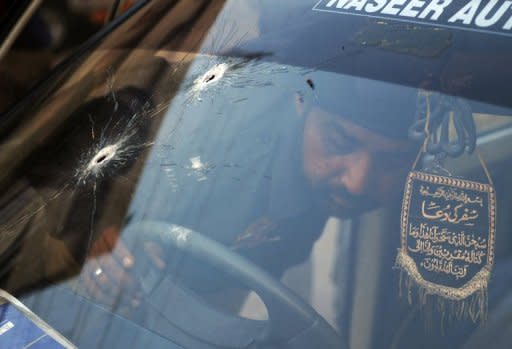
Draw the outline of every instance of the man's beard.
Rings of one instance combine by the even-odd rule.
[[[378,207],[379,205],[376,200],[366,195],[355,195],[351,193],[343,186],[338,186],[334,187],[326,183],[318,183],[313,186],[313,199],[316,205],[318,206],[331,216],[343,219],[356,217],[362,214]]]

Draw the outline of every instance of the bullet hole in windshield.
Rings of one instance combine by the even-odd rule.
[[[300,80],[308,70],[304,68],[297,68],[279,65],[274,62],[266,61],[265,54],[248,56],[241,56],[229,57],[223,56],[205,55],[197,58],[189,72],[189,78],[184,81],[182,85],[182,90],[185,94],[187,100],[182,107],[187,107],[192,103],[202,102],[204,99],[213,100],[217,93],[221,93],[227,88],[232,88],[242,90],[247,94],[243,96],[238,96],[230,101],[230,94],[223,94],[226,99],[226,104],[230,104],[244,102],[248,101],[251,95],[252,89],[268,87],[272,86],[276,87],[275,82],[281,76],[291,73]],[[289,80],[290,84],[276,86],[280,89],[292,93],[298,92],[296,86],[299,81]],[[232,96],[237,94],[231,93]],[[222,112],[216,114],[222,114]]]
[[[230,67],[227,63],[220,63],[216,64],[208,70],[201,76],[194,81],[193,87],[196,91],[200,91],[204,89],[209,85],[218,82],[224,75]]]
[[[91,164],[90,166],[99,165],[102,163],[111,159],[115,156],[115,146],[107,146],[99,151],[96,156],[92,159]]]
[[[215,74],[211,74],[213,75],[208,76],[205,81],[205,82],[209,82],[213,80],[214,78],[215,80]]]
[[[79,151],[78,156],[80,160],[75,170],[75,180],[80,186],[93,184],[122,175],[130,169],[144,150],[153,144],[147,141],[148,124],[154,112],[149,97],[137,89],[131,87],[115,90],[113,79],[109,78],[107,82],[108,92],[106,96],[91,100],[75,112],[78,130],[91,130],[87,132],[81,131],[80,139],[73,138],[69,141],[86,146]]]

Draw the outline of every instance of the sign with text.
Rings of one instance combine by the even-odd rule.
[[[312,9],[316,11],[355,15],[394,20],[466,30],[503,35],[512,36],[512,1],[492,0],[474,0],[464,1],[442,0],[320,0]]]
[[[457,300],[463,299],[487,286],[494,257],[495,217],[496,213],[494,189],[491,185],[421,172],[411,172],[407,180],[403,202],[401,224],[401,265],[418,284],[433,293]]]

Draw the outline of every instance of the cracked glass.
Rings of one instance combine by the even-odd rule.
[[[410,128],[425,111],[418,98],[419,91],[432,91],[440,101],[457,101],[476,120],[477,142],[493,176],[500,211],[510,206],[508,170],[511,157],[510,101],[504,85],[510,75],[508,37],[342,14],[313,12],[314,1],[249,1],[143,1],[92,40],[0,120],[0,232],[1,288],[20,299],[32,311],[77,347],[90,348],[427,348],[476,348],[495,330],[501,334],[492,348],[507,348],[506,314],[510,314],[508,287],[512,238],[507,233],[508,216],[498,217],[495,274],[489,287],[489,322],[487,327],[444,311],[423,312],[419,299],[411,304],[399,296],[394,257],[399,244],[400,205],[405,181],[422,143],[410,139]],[[465,155],[425,166],[441,166],[451,174],[485,180],[475,155]],[[461,135],[451,126],[449,139],[457,143]]]

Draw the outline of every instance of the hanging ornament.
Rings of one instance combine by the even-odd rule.
[[[410,136],[417,139],[422,136],[424,141],[413,167],[406,180],[401,216],[401,243],[396,260],[397,266],[401,269],[400,294],[405,292],[410,303],[418,300],[423,307],[433,303],[443,314],[447,313],[458,318],[469,318],[474,321],[485,320],[487,311],[487,291],[494,260],[496,209],[496,199],[491,177],[477,149],[476,152],[489,183],[481,183],[454,176],[441,165],[446,158],[459,156],[465,152],[472,153],[476,145],[476,135],[474,121],[469,106],[461,99],[434,94],[426,91],[420,91],[418,98],[418,107],[425,112],[411,128]],[[418,162],[426,153],[434,157],[434,166],[417,170]],[[455,131],[455,140],[449,136],[450,124]],[[430,105],[435,105],[434,111]]]

